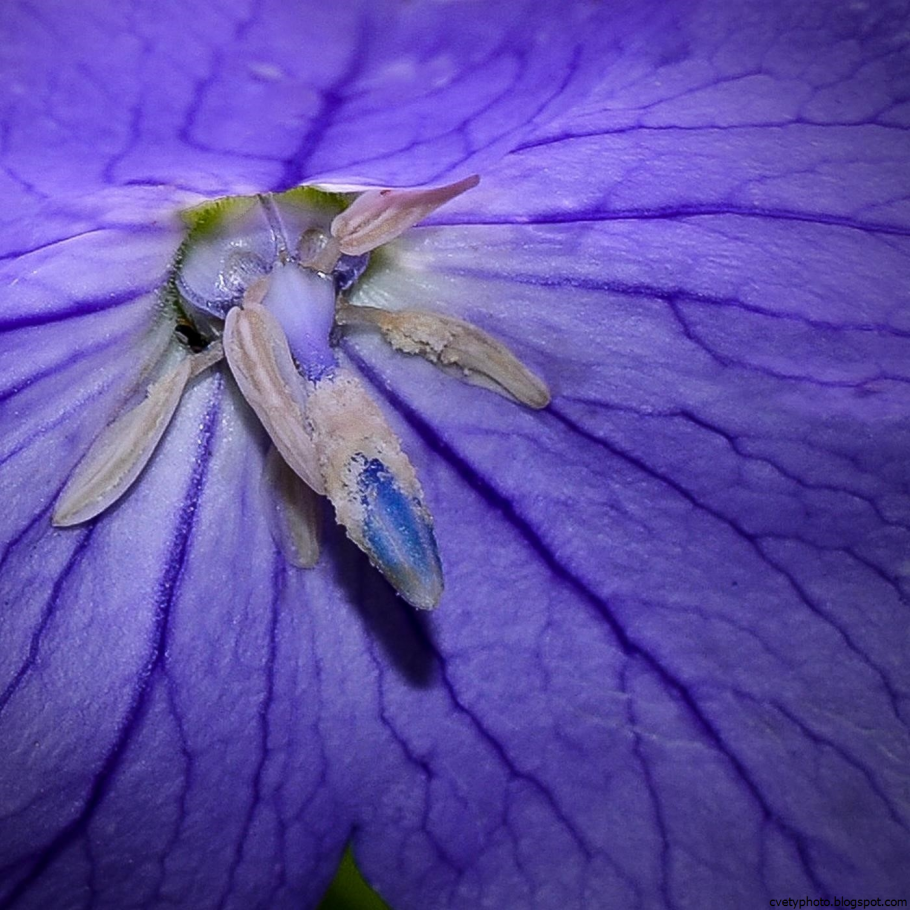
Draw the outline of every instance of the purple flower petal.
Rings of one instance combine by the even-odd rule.
[[[0,76],[7,85],[3,121],[3,148],[7,174],[39,195],[58,195],[110,185],[172,185],[211,195],[284,189],[317,177],[361,178],[377,184],[432,182],[454,170],[471,172],[497,158],[538,122],[551,118],[590,86],[605,58],[640,17],[596,9],[582,0],[563,4],[557,19],[547,7],[531,2],[494,6],[474,0],[453,5],[357,0],[329,4],[188,2],[145,10],[110,2],[93,6],[92,13],[64,3],[31,3],[21,0],[6,7],[0,27]]]
[[[396,907],[730,907],[792,896],[900,897],[907,889],[907,391],[906,41],[899,26],[905,13],[827,5],[727,8],[709,2],[670,30],[638,29],[608,42],[622,53],[586,102],[570,106],[586,79],[550,98],[575,44],[570,26],[545,60],[532,52],[539,11],[529,6],[512,41],[524,88],[502,94],[504,20],[490,27],[488,80],[472,78],[470,19],[445,38],[458,65],[451,83],[427,90],[426,68],[395,67],[412,35],[433,36],[453,6],[409,6],[350,78],[339,61],[350,48],[315,22],[320,67],[297,49],[279,8],[237,19],[201,6],[157,42],[155,20],[66,19],[17,6],[6,54],[26,91],[4,110],[3,177],[19,216],[3,224],[2,393],[4,523],[0,556],[0,740],[5,746],[0,788],[0,900],[7,906],[299,906],[316,900],[350,832],[366,875]],[[435,308],[473,320],[505,341],[552,385],[552,408],[533,414],[360,337],[346,347],[387,408],[419,473],[435,518],[448,592],[433,618],[411,614],[336,530],[317,569],[303,573],[285,565],[269,533],[261,475],[265,439],[224,378],[201,377],[145,476],[114,511],[86,529],[50,530],[48,510],[70,467],[136,382],[163,339],[149,297],[177,245],[166,192],[129,184],[166,182],[199,194],[279,187],[311,172],[412,184],[456,169],[521,142],[470,194],[394,244],[362,302]],[[280,104],[250,76],[266,23],[292,89]],[[103,67],[133,113],[67,121],[67,97],[100,98]],[[65,36],[87,61],[50,80],[41,62],[66,61]],[[309,80],[335,106],[328,121],[297,92]],[[486,109],[466,142],[457,125]],[[66,205],[36,202],[43,193],[71,197]]]
[[[415,763],[410,738],[404,748],[426,808],[409,837],[364,832],[366,865],[402,901],[416,886],[424,902],[441,893],[522,905],[734,906],[794,894],[901,894],[907,887],[906,595],[907,327],[899,303],[906,300],[906,133],[885,77],[908,72],[906,48],[891,37],[895,24],[801,12],[791,21],[697,25],[713,54],[710,71],[689,58],[625,87],[606,83],[587,105],[511,155],[481,185],[435,219],[466,226],[418,230],[396,249],[396,272],[375,284],[361,302],[398,307],[425,304],[475,321],[507,340],[553,385],[554,405],[538,419],[449,384],[422,363],[390,360],[376,343],[357,345],[380,389],[389,387],[414,428],[449,465],[434,492],[483,531],[457,559],[468,570],[457,599],[472,610],[439,613],[448,712],[473,730]],[[452,837],[431,834],[432,792],[443,778],[487,825],[459,860],[444,852]],[[843,52],[837,34],[859,37],[873,63],[824,74]],[[402,884],[407,848],[426,858],[438,849],[452,869],[417,865],[416,883]],[[494,802],[480,776],[494,767],[520,796]],[[411,732],[421,719],[402,710],[394,728]],[[481,884],[476,877],[487,854],[499,857]],[[532,805],[539,812],[533,825],[519,820]],[[878,110],[863,108],[873,88]]]
[[[350,824],[325,781],[325,757],[316,732],[318,699],[298,699],[313,680],[315,653],[303,647],[305,603],[266,531],[259,491],[260,449],[230,444],[244,433],[219,395],[221,383],[210,379],[186,400],[162,450],[136,488],[108,519],[82,531],[14,542],[17,568],[6,571],[5,600],[22,604],[3,637],[10,645],[2,722],[8,750],[4,773],[17,787],[7,798],[2,840],[6,847],[5,898],[32,906],[67,906],[70,899],[91,895],[103,905],[249,906],[266,899],[272,907],[320,895]],[[238,558],[245,551],[260,554],[251,564]]]

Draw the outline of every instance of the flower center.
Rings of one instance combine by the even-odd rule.
[[[305,187],[283,194],[220,200],[185,213],[189,234],[178,252],[164,297],[177,309],[176,333],[184,353],[177,366],[162,370],[141,404],[118,417],[101,435],[77,467],[56,505],[53,522],[62,527],[92,519],[123,495],[149,461],[192,378],[224,359],[247,403],[256,414],[274,444],[266,468],[279,526],[276,537],[291,564],[312,567],[319,556],[317,495],[329,498],[339,523],[404,599],[420,609],[436,607],[444,585],[431,516],[416,474],[390,426],[357,377],[336,357],[335,340],[346,326],[375,327],[398,352],[420,355],[454,375],[532,407],[544,407],[550,398],[546,386],[497,341],[465,321],[418,310],[390,311],[347,303],[346,294],[362,280],[368,280],[371,252],[404,232],[436,208],[478,183],[475,177],[449,186],[422,190],[369,190],[354,197]]]
[[[334,360],[330,346],[336,295],[352,288],[369,265],[369,252],[354,255],[343,253],[331,232],[333,217],[343,210],[344,198],[307,187],[278,196],[222,200],[187,213],[191,231],[174,267],[173,298],[183,318],[180,323],[192,327],[201,338],[216,339],[230,308],[242,305],[245,298],[260,301],[279,319],[301,372],[310,379],[319,379],[332,369]]]

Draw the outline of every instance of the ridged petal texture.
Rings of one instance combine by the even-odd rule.
[[[786,897],[898,898],[910,892],[908,674],[910,530],[910,134],[907,3],[706,2],[643,16],[641,5],[414,3],[184,3],[170,11],[137,4],[6,3],[0,13],[0,186],[0,494],[0,908],[296,908],[316,903],[349,837],[365,876],[397,910],[759,907]],[[342,357],[379,401],[421,479],[445,571],[446,593],[432,617],[407,608],[337,527],[328,524],[318,567],[292,568],[273,539],[262,473],[268,441],[221,366],[194,380],[148,469],[116,508],[84,527],[51,529],[53,500],[94,437],[141,389],[169,337],[154,297],[181,237],[172,213],[199,196],[277,189],[326,175],[380,185],[442,182],[482,170],[482,184],[392,243],[351,296],[353,304],[434,310],[478,324],[548,382],[553,403],[534,412],[391,350],[375,332],[350,333]]]

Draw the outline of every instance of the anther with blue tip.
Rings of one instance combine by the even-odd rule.
[[[431,609],[438,604],[443,588],[442,569],[431,521],[425,508],[418,499],[406,493],[384,463],[376,458],[367,460],[360,456],[357,486],[363,511],[363,542],[365,551],[375,565],[409,604],[422,609]]]

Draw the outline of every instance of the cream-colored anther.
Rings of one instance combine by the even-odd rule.
[[[547,385],[524,365],[509,349],[482,330],[465,321],[425,311],[409,309],[394,311],[365,306],[354,306],[341,302],[336,311],[336,322],[342,325],[371,325],[378,328],[387,342],[399,351],[421,356],[457,378],[485,388],[532,408],[539,409],[549,405],[550,395]]]
[[[476,186],[479,182],[479,177],[475,175],[449,185],[427,189],[393,189],[369,190],[359,195],[348,208],[335,217],[331,226],[331,234],[338,242],[342,252],[349,255],[358,255],[372,250],[398,236],[455,197]]]
[[[224,355],[222,345],[220,341],[213,341],[206,348],[191,356],[190,361],[191,369],[190,378],[194,378],[207,369],[221,361]]]
[[[139,476],[155,451],[174,415],[189,380],[219,361],[222,355],[220,344],[216,342],[197,354],[183,356],[178,364],[149,386],[142,402],[121,415],[100,434],[77,466],[57,501],[52,518],[53,525],[62,527],[80,524],[100,514],[120,499]]]

